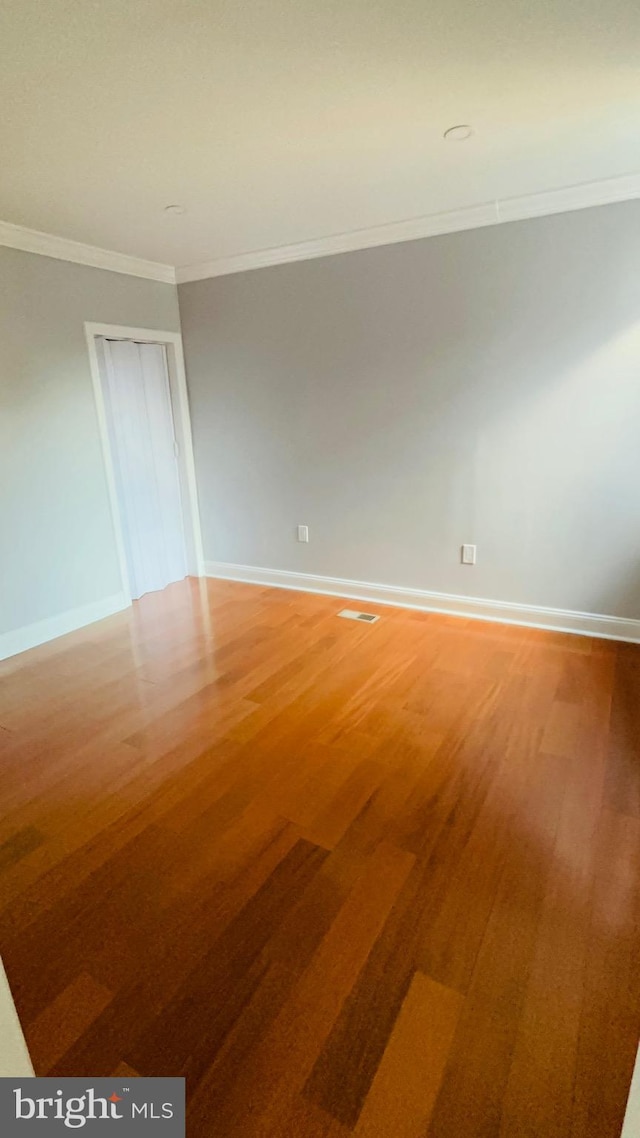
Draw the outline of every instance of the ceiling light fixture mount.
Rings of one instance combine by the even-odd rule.
[[[168,204],[164,209],[164,213],[168,215],[183,215],[186,211],[184,206],[179,204]]]
[[[473,136],[474,132],[472,127],[467,124],[458,124],[447,129],[444,133],[443,138],[448,141],[462,142],[467,140]]]

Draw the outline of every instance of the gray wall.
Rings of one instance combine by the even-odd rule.
[[[181,285],[179,289],[206,558],[576,610],[640,617],[640,202],[631,202]],[[478,543],[478,564],[474,569],[458,564],[462,542]],[[294,541],[296,522],[311,526],[308,547]]]
[[[6,248],[0,249],[0,632],[9,631],[119,593],[121,585],[83,324],[85,320],[168,330],[180,329],[175,286],[73,264]]]

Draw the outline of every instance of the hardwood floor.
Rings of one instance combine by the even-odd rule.
[[[38,1075],[186,1075],[190,1138],[348,1138],[618,1138],[640,1031],[640,649],[633,646],[380,607],[381,621],[370,626],[337,619],[339,600],[231,583],[188,581],[142,599],[132,610],[0,665],[0,947]]]

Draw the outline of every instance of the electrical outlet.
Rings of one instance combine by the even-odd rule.
[[[461,551],[461,563],[467,565],[476,565],[476,545],[470,544],[463,544]]]
[[[297,542],[308,543],[309,541],[309,527],[306,525],[297,525]]]

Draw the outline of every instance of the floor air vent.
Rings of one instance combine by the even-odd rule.
[[[337,615],[344,618],[371,623],[375,622],[379,620],[379,616],[353,610],[345,609],[340,611]]]

